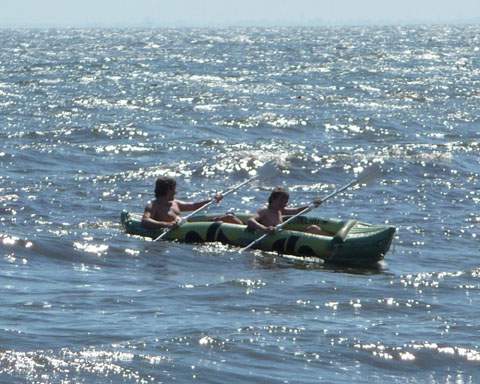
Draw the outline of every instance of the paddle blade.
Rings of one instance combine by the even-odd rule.
[[[256,170],[256,174],[259,178],[264,179],[268,179],[276,177],[280,172],[276,162],[273,160],[271,160],[265,163]]]
[[[368,185],[375,181],[382,173],[382,170],[379,164],[373,164],[362,171],[357,178],[357,180],[356,184]]]

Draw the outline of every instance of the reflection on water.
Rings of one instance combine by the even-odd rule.
[[[100,30],[2,30],[0,58],[0,318],[0,382],[74,383],[212,382],[312,382],[473,383],[479,382],[479,272],[478,253],[480,188],[478,171],[480,83],[478,26],[398,26],[390,27]],[[150,241],[124,234],[118,221],[119,211],[140,212],[153,195],[154,179],[162,174],[177,177],[179,199],[204,199],[243,180],[272,159],[278,168],[225,199],[217,211],[253,212],[265,204],[270,189],[278,184],[289,188],[292,205],[303,205],[350,181],[361,167],[382,162],[385,173],[375,185],[347,191],[319,207],[314,215],[392,225],[398,229],[384,263],[371,268],[338,267],[314,260],[253,251],[238,255],[238,249],[217,244],[197,245]]]

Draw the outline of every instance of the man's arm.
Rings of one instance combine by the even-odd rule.
[[[198,202],[188,202],[176,200],[177,203],[180,210],[181,211],[192,211],[196,210],[201,207],[210,202],[212,200],[206,200]]]
[[[284,208],[282,211],[282,215],[291,216],[289,215],[294,215],[299,213],[303,210],[307,208],[309,206],[301,206],[303,207],[291,208],[293,207],[288,208]]]
[[[175,200],[179,207],[180,211],[193,211],[198,209],[211,202],[213,200],[211,199],[210,199],[198,202],[188,202],[177,200]],[[219,193],[218,194],[217,193],[213,199],[217,202],[217,203],[223,199],[223,195]]]
[[[282,215],[288,215],[286,216],[293,215],[300,213],[303,210],[309,207],[311,205],[307,205],[305,206],[294,208],[284,208],[282,211]],[[317,199],[312,202],[315,207],[317,207],[322,203],[321,199]]]

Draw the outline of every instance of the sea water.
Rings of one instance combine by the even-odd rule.
[[[463,383],[480,383],[480,164],[480,26],[394,26],[390,27],[180,29],[2,29],[0,37],[0,382],[5,383]],[[384,171],[375,184],[347,191],[310,213],[316,217],[354,219],[398,228],[385,262],[372,268],[337,267],[310,260],[295,260],[256,251],[239,254],[238,249],[217,244],[197,245],[150,241],[124,234],[118,219],[121,211],[141,212],[153,195],[155,177],[166,175],[177,178],[179,199],[201,201],[250,177],[272,159],[278,170],[245,186],[210,212],[254,211],[265,204],[270,190],[278,184],[289,188],[291,205],[303,205],[347,183],[369,164],[381,164]]]

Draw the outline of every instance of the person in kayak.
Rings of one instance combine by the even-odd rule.
[[[289,194],[283,187],[275,187],[271,193],[268,200],[268,206],[257,211],[256,215],[248,220],[247,225],[248,229],[253,230],[258,230],[271,233],[276,232],[276,226],[282,223],[284,215],[295,215],[308,207],[304,206],[295,208],[292,207],[286,208],[289,200]],[[320,226],[315,225],[311,225],[305,229],[305,232],[322,235],[330,235],[329,233],[323,230]],[[321,205],[321,200],[320,199],[313,201],[316,206]]]
[[[156,179],[155,188],[155,200],[149,202],[145,208],[142,219],[142,224],[146,229],[168,228],[172,228],[178,225],[182,222],[181,212],[188,211],[193,211],[201,207],[211,201],[210,199],[198,202],[186,202],[175,199],[176,191],[176,180],[170,177],[160,177]],[[237,218],[226,215],[215,219],[219,221],[238,223],[234,220]],[[223,198],[223,194],[217,193],[214,198],[218,204]]]

